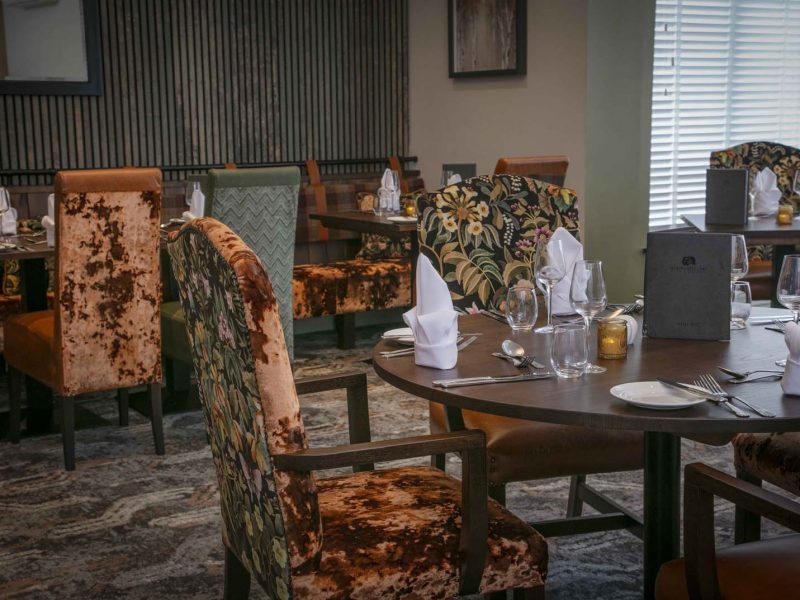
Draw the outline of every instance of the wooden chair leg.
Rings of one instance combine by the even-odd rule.
[[[251,578],[250,574],[231,550],[226,547],[225,552],[224,579],[224,600],[245,600],[249,597]]]
[[[165,451],[162,412],[161,389],[161,382],[148,384],[148,392],[151,409],[151,420],[155,446],[157,455],[164,455]]]
[[[353,312],[349,314],[339,315],[334,316],[335,325],[337,336],[337,347],[340,349],[351,349],[355,347],[355,320],[356,316]]]
[[[180,392],[185,392],[190,389],[191,379],[192,365],[174,359],[169,357],[163,357],[164,370],[167,389],[169,393]]]
[[[70,396],[61,397],[62,417],[62,439],[65,470],[70,471],[75,470],[75,427],[74,404],[74,397]]]
[[[734,544],[738,544],[757,541],[761,540],[761,515],[748,511],[737,505],[735,508],[735,517]],[[758,486],[762,485],[761,479],[752,476],[745,472],[737,471],[737,478],[741,479]]]
[[[571,477],[567,509],[566,514],[567,518],[581,516],[583,506],[583,502],[580,498],[579,492],[581,487],[585,485],[586,479],[586,475],[574,475]]]
[[[545,600],[545,586],[540,586],[535,588],[518,588],[513,590],[513,600]]]
[[[446,454],[431,455],[431,466],[442,471],[446,471]]]
[[[129,426],[129,391],[126,387],[117,391],[118,411],[118,416],[119,426],[124,427]]]
[[[9,381],[9,400],[10,404],[9,423],[9,438],[12,443],[19,443],[20,439],[21,421],[21,402],[22,388],[24,380],[24,374],[13,367],[9,367],[8,373]]]
[[[503,506],[507,505],[506,504],[506,484],[493,485],[495,484],[488,484],[488,496],[496,501]]]

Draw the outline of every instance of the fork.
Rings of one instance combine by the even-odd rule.
[[[716,398],[716,400],[712,400],[737,416],[743,418],[749,418],[749,415],[736,407],[726,398],[724,398],[709,389],[705,383],[701,380],[694,380],[694,386],[706,391],[711,397]]]
[[[734,395],[728,394],[711,374],[701,375],[701,381],[703,381],[707,384],[706,387],[708,389],[717,396],[724,397],[731,401],[736,400],[754,412],[761,416],[771,418],[776,416],[775,414],[756,405],[751,404],[744,400]]]

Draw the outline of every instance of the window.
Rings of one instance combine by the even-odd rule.
[[[680,223],[680,214],[704,213],[706,171],[710,152],[748,141],[771,141],[800,147],[800,0],[656,0],[650,187],[650,227]]]

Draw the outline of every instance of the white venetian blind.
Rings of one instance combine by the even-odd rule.
[[[657,0],[654,58],[650,188],[650,227],[680,223],[679,215],[704,212],[706,174],[710,152],[748,141],[771,141],[800,147],[800,0]]]

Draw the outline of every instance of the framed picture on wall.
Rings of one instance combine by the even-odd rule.
[[[449,77],[454,78],[503,75],[517,75],[526,73],[526,41],[527,35],[526,6],[527,0],[448,0]]]

